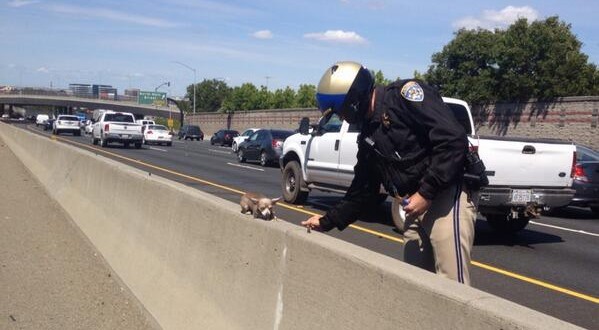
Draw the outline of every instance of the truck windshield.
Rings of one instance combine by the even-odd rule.
[[[116,113],[112,114],[106,114],[104,120],[104,121],[119,122],[134,123],[133,116],[132,116],[128,114]]]

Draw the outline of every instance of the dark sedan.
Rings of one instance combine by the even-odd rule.
[[[229,130],[223,129],[218,131],[211,137],[210,141],[211,145],[213,145],[217,144],[221,146],[231,146],[233,142],[233,138],[239,136],[239,132],[235,130]]]
[[[573,187],[576,191],[575,195],[570,205],[585,207],[590,207],[594,214],[599,216],[599,152],[583,146],[576,146],[576,152],[577,156],[574,176]]]
[[[188,140],[189,139],[193,140],[195,139],[199,141],[204,139],[204,134],[201,130],[199,126],[195,125],[183,125],[179,131],[178,134],[178,138],[179,140],[183,138],[184,140]]]
[[[240,144],[238,148],[238,158],[239,162],[252,161],[258,161],[263,167],[271,163],[276,163],[280,157],[285,139],[294,133],[293,131],[272,129],[260,129],[252,134],[248,139]]]

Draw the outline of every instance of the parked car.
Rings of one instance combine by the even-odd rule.
[[[199,126],[195,125],[183,125],[179,131],[178,134],[178,138],[179,140],[183,138],[185,140],[189,139],[193,140],[195,139],[199,141],[204,139],[204,134],[201,130]]]
[[[45,114],[38,114],[36,117],[36,126],[43,125],[44,125],[47,120],[49,119],[49,115]]]
[[[260,129],[252,134],[248,139],[240,144],[238,150],[238,158],[239,162],[252,161],[259,161],[262,166],[277,162],[282,153],[284,141],[290,136],[294,134],[294,132],[290,130],[264,129]]]
[[[570,205],[585,207],[590,207],[592,211],[595,215],[599,216],[599,152],[583,146],[578,145],[576,148],[576,164],[574,170],[574,174],[573,187],[576,191],[573,199]]]
[[[59,115],[53,123],[53,127],[52,132],[55,136],[65,132],[72,133],[73,135],[80,136],[81,134],[80,121],[78,117],[73,115]]]
[[[249,138],[249,136],[259,129],[260,128],[249,128],[242,133],[238,136],[233,138],[232,147],[233,152],[237,152],[238,148],[239,145],[243,142]]]
[[[235,130],[229,130],[223,129],[218,131],[211,137],[210,142],[211,146],[212,145],[218,144],[222,146],[228,145],[226,146],[231,146],[234,138],[238,136],[239,136],[239,132]]]
[[[172,136],[170,132],[166,126],[162,125],[144,125],[143,130],[142,128],[143,134],[143,143],[146,144],[154,143],[155,144],[165,144],[168,146],[172,146]]]

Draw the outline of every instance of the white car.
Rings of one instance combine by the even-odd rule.
[[[43,125],[44,125],[47,120],[49,119],[49,115],[45,114],[38,114],[36,117],[36,126]]]
[[[79,136],[81,135],[80,122],[79,118],[77,116],[69,115],[59,115],[53,123],[53,128],[52,133],[55,135],[66,132],[72,133],[74,135]]]
[[[83,129],[85,134],[87,135],[91,134],[93,127],[93,122],[91,120],[87,120],[83,122]]]
[[[248,139],[250,135],[251,135],[256,131],[260,129],[258,128],[250,128],[246,130],[243,133],[238,136],[233,138],[232,147],[233,152],[237,152],[240,144]]]
[[[172,146],[172,137],[171,133],[166,126],[162,125],[144,125],[142,129],[143,131],[143,143],[146,144],[154,143],[155,144],[165,144],[168,146]]]

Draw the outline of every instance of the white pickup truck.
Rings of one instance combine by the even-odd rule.
[[[464,127],[473,146],[478,149],[479,154],[485,165],[490,184],[480,191],[479,211],[493,228],[501,232],[515,232],[524,228],[531,217],[537,217],[542,209],[564,206],[570,203],[575,191],[571,188],[576,146],[569,142],[545,139],[526,139],[477,136],[468,104],[461,100],[450,98],[442,98]],[[333,115],[326,122],[322,122],[308,135],[308,124],[305,120],[299,132],[287,138],[284,144],[280,164],[283,173],[282,184],[283,196],[286,202],[299,204],[306,200],[311,189],[332,192],[344,193],[349,186],[354,175],[353,168],[356,162],[358,129]]]
[[[142,126],[136,123],[134,115],[132,113],[122,112],[116,112],[108,110],[102,110],[94,114],[91,136],[91,141],[95,146],[99,142],[102,147],[106,147],[111,142],[116,142],[121,143],[126,147],[133,143],[137,149],[141,148],[143,139]]]

